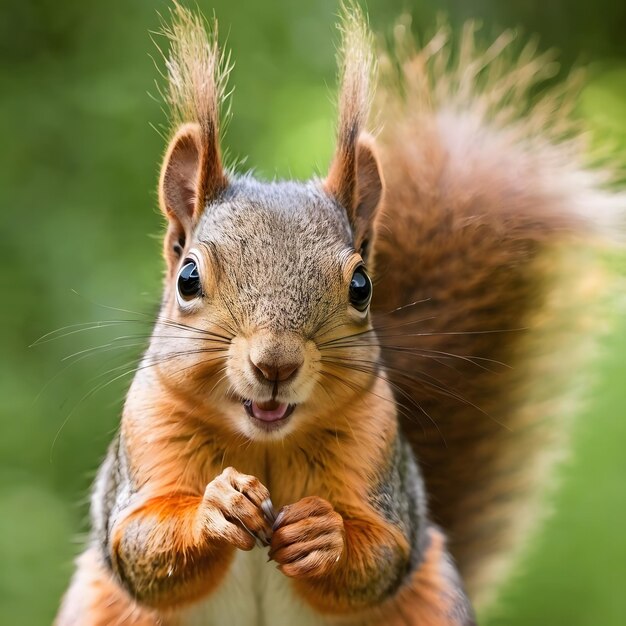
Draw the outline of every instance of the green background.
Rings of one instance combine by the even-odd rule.
[[[157,72],[149,55],[156,53],[148,31],[155,31],[168,3],[154,1],[2,0],[0,20],[0,196],[2,239],[0,250],[1,321],[0,326],[0,624],[49,624],[71,571],[71,561],[85,536],[88,487],[117,421],[128,375],[97,389],[126,369],[111,369],[135,358],[141,347],[96,351],[86,358],[62,359],[78,351],[98,346],[119,335],[132,335],[140,343],[150,325],[137,323],[73,334],[29,348],[43,333],[75,323],[136,317],[107,307],[155,314],[162,274],[159,237],[162,225],[156,206],[155,184],[164,141],[155,129],[166,122],[153,85]],[[626,419],[626,324],[621,314],[618,325],[602,342],[606,348],[594,373],[597,380],[590,406],[575,424],[572,454],[560,473],[561,486],[551,502],[554,514],[527,552],[524,566],[509,584],[495,613],[482,623],[497,625],[626,625]],[[326,167],[332,149],[335,21],[336,1],[223,0],[199,3],[207,15],[215,11],[235,59],[233,117],[225,140],[233,157],[249,156],[245,164],[264,176],[307,176]],[[613,0],[508,0],[407,1],[369,0],[372,27],[387,34],[400,11],[411,10],[418,33],[433,30],[437,13],[444,10],[457,25],[469,16],[481,19],[486,37],[508,26],[539,35],[541,48],[557,47],[565,70],[573,64],[589,66],[589,81],[580,98],[579,113],[589,120],[600,141],[610,140],[621,150],[626,146],[626,4]]]

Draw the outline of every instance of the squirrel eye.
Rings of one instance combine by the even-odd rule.
[[[363,266],[360,266],[355,269],[350,283],[349,292],[350,301],[353,307],[362,312],[366,310],[370,303],[372,295],[372,283]]]
[[[199,273],[196,262],[192,259],[186,259],[179,273],[177,283],[177,287],[180,298],[185,301],[188,301],[201,295],[202,291]]]

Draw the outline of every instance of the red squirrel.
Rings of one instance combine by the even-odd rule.
[[[199,17],[176,4],[167,31],[171,44],[167,64],[173,131],[160,172],[159,203],[168,224],[163,243],[167,269],[162,304],[149,345],[126,398],[120,428],[101,467],[92,492],[92,534],[57,616],[57,626],[126,624],[470,626],[492,596],[533,523],[542,475],[552,463],[566,396],[558,383],[577,350],[583,301],[594,298],[593,264],[572,268],[573,251],[593,239],[594,226],[623,207],[623,199],[602,189],[601,177],[583,166],[567,107],[568,88],[533,99],[530,94],[543,77],[542,58],[523,52],[518,61],[508,59],[506,35],[484,52],[475,50],[472,28],[465,29],[454,65],[445,31],[417,51],[403,21],[396,27],[396,48],[376,55],[366,20],[358,7],[343,7],[337,146],[328,174],[323,180],[266,182],[225,169],[220,153],[219,124],[228,71],[211,28]],[[373,102],[378,136],[366,132]],[[374,96],[377,65],[382,76]]]

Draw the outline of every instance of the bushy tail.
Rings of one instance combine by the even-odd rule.
[[[505,33],[483,52],[476,49],[474,28],[468,24],[455,47],[444,28],[421,50],[416,50],[406,21],[395,28],[396,48],[380,60],[382,78],[376,110],[386,192],[375,244],[376,295],[375,317],[389,374],[404,412],[404,425],[424,471],[433,518],[445,529],[472,598],[479,608],[492,599],[509,566],[541,516],[540,499],[551,479],[553,465],[566,448],[568,423],[579,406],[589,369],[582,369],[602,321],[594,307],[607,287],[607,275],[597,261],[597,245],[626,208],[625,196],[607,191],[607,170],[584,166],[585,139],[573,117],[575,78],[535,98],[536,87],[555,70],[552,58],[528,46],[516,56],[509,52],[514,38]]]

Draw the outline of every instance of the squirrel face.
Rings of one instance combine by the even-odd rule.
[[[377,372],[378,348],[367,317],[372,284],[361,266],[384,185],[372,138],[362,131],[370,102],[369,85],[373,63],[370,51],[357,36],[345,44],[355,49],[345,57],[356,61],[343,66],[336,151],[326,180],[303,184],[288,182],[262,184],[249,177],[231,177],[223,169],[219,142],[220,102],[224,95],[224,83],[217,46],[194,44],[204,41],[203,33],[195,33],[186,46],[175,46],[168,64],[171,103],[177,119],[188,120],[177,129],[169,145],[161,171],[158,199],[169,224],[164,243],[168,270],[162,311],[146,357],[161,381],[187,412],[251,438],[277,438],[321,420],[326,428],[333,412],[339,415],[343,404],[368,391]]]
[[[362,386],[365,391],[372,372],[351,372],[349,387],[342,379],[342,367],[350,359],[376,360],[376,342],[370,330],[368,310],[372,290],[361,255],[354,250],[353,235],[345,209],[325,190],[321,182],[299,183],[261,183],[246,177],[231,181],[217,199],[207,205],[168,278],[163,311],[164,323],[156,328],[150,353],[162,378],[173,383],[192,405],[218,407],[219,417],[226,426],[251,438],[278,438],[319,419],[327,419],[337,402],[348,401]],[[357,346],[341,346],[340,338],[364,333]],[[173,323],[179,326],[175,334],[167,326]],[[175,351],[180,357],[168,358]]]

